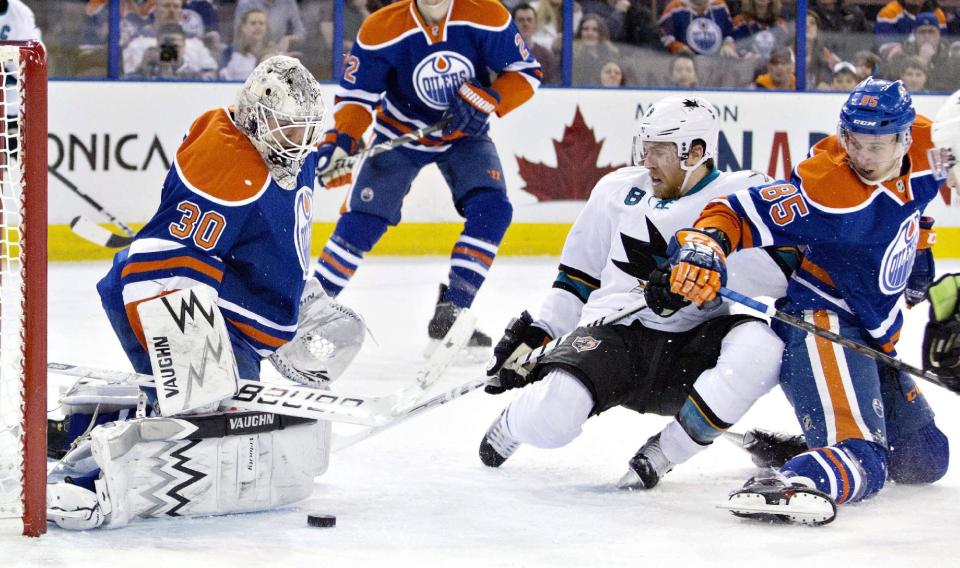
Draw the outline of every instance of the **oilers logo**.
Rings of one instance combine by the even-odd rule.
[[[919,212],[915,212],[911,216],[904,220],[899,229],[896,236],[888,246],[881,263],[879,278],[879,286],[882,292],[888,295],[899,294],[905,287],[912,268],[918,244],[920,231],[919,224]]]
[[[438,110],[446,110],[457,95],[457,91],[463,82],[475,76],[474,68],[470,60],[460,54],[450,51],[440,51],[428,55],[416,67],[413,74],[414,89],[419,99],[428,107]]]
[[[691,22],[686,31],[686,43],[696,52],[700,54],[711,54],[719,51],[723,40],[722,31],[717,23],[711,19],[703,17],[696,17]]]
[[[300,188],[295,199],[294,212],[296,221],[294,234],[295,244],[297,251],[299,261],[306,277],[310,263],[310,255],[312,222],[313,218],[312,189],[305,186]]]

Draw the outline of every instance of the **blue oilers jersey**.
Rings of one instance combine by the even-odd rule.
[[[374,132],[390,139],[437,122],[457,96],[457,90],[464,81],[473,79],[499,93],[500,102],[495,111],[498,116],[503,116],[530,98],[540,83],[541,70],[505,8],[496,0],[451,0],[448,12],[442,21],[432,26],[426,23],[412,0],[403,0],[375,12],[365,20],[345,64],[334,106],[335,132],[328,133],[327,141],[335,140],[337,133],[346,134],[359,141],[375,116]],[[404,146],[425,152],[443,152],[455,137],[443,137],[438,133]],[[488,69],[497,74],[497,79],[491,82]]]
[[[830,136],[814,146],[809,157],[797,165],[788,182],[778,182],[741,191],[713,201],[704,210],[695,224],[697,228],[717,227],[728,236],[734,249],[782,244],[805,245],[804,259],[788,285],[789,311],[828,309],[864,329],[886,353],[895,354],[894,346],[903,323],[903,295],[920,241],[919,219],[924,209],[938,194],[943,182],[931,173],[926,154],[931,145],[929,119],[918,116],[912,129],[913,141],[907,156],[908,166],[900,177],[878,184],[866,184],[847,166],[846,155],[836,136]]]
[[[116,255],[112,269],[99,286],[102,295],[121,296],[132,329],[143,346],[143,332],[136,308],[138,303],[181,289],[204,285],[218,292],[218,304],[229,327],[263,357],[295,336],[299,302],[309,265],[314,171],[316,167],[316,152],[309,154],[299,173],[296,189],[286,191],[273,181],[262,158],[247,137],[237,129],[226,108],[209,111],[195,121],[176,154],[174,162],[164,182],[158,210],[138,234],[131,246]]]

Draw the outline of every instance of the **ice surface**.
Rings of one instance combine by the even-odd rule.
[[[632,453],[668,420],[616,409],[589,421],[579,439],[559,450],[520,449],[501,470],[483,467],[477,456],[477,443],[512,394],[495,397],[476,392],[334,455],[329,472],[318,479],[313,497],[300,505],[275,512],[203,519],[180,519],[139,522],[121,530],[71,533],[52,528],[44,538],[0,537],[0,566],[161,566],[317,566],[685,566],[695,562],[711,566],[855,565],[892,566],[957,565],[960,549],[957,528],[960,476],[955,466],[941,482],[929,487],[888,486],[876,499],[842,508],[834,524],[819,528],[770,526],[737,519],[714,507],[754,472],[745,453],[724,441],[671,472],[659,487],[649,492],[624,493],[613,488]],[[342,390],[385,393],[410,383],[418,368],[438,283],[446,278],[447,259],[373,259],[367,260],[341,299],[365,315],[376,342],[369,340],[351,370],[335,385]],[[120,369],[130,368],[102,313],[93,285],[108,268],[105,263],[51,265],[50,272],[50,359]],[[482,328],[496,338],[508,319],[524,308],[535,309],[556,274],[557,258],[499,258],[475,307]],[[736,428],[759,425],[795,432],[800,431],[782,393],[777,389],[760,402]],[[923,389],[938,412],[939,426],[954,440],[960,439],[957,396],[931,386]],[[910,312],[900,348],[916,364],[926,306]],[[442,383],[452,385],[480,376],[481,364],[450,370]],[[305,524],[308,511],[337,515],[336,529],[310,528]],[[940,270],[960,270],[960,262],[940,262]],[[57,398],[56,382],[51,383],[51,406]]]

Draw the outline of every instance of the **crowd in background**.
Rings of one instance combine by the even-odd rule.
[[[573,86],[748,87],[760,89],[795,89],[797,49],[794,0],[574,0],[572,80]],[[243,80],[260,60],[278,53],[299,57],[318,78],[332,79],[332,54],[348,52],[363,20],[392,0],[345,0],[343,27],[344,45],[333,47],[333,0],[121,0],[120,46],[122,51],[122,76],[131,78]],[[960,88],[960,0],[810,0],[806,18],[805,88],[846,91],[867,75],[903,80],[911,92],[950,91]],[[35,13],[50,54],[52,76],[106,76],[110,0],[24,0]],[[526,42],[543,67],[545,84],[561,84],[564,0],[504,0]]]

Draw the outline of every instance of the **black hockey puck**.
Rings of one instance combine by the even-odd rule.
[[[336,527],[336,518],[334,515],[318,514],[309,514],[307,517],[307,522],[310,527]]]

